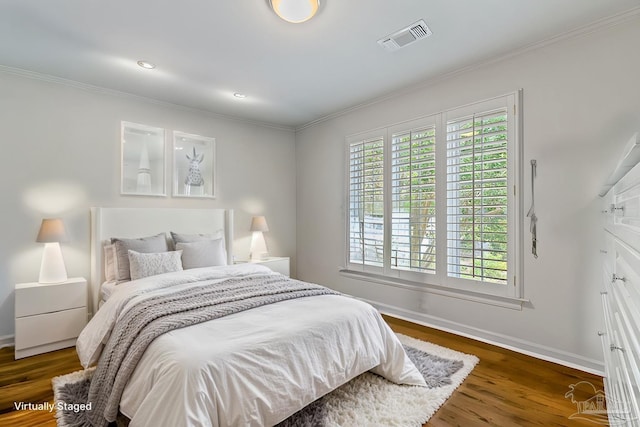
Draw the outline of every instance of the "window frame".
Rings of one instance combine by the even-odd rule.
[[[472,299],[482,298],[523,302],[524,290],[522,277],[523,263],[523,226],[522,167],[523,163],[522,136],[522,90],[466,105],[423,117],[352,135],[345,138],[346,155],[345,196],[347,211],[343,218],[346,222],[345,266],[342,272],[349,275],[388,284],[428,291],[467,295]],[[507,111],[507,258],[507,284],[452,277],[447,272],[447,121],[505,107]],[[391,267],[392,195],[392,138],[394,134],[407,133],[426,127],[430,124],[435,125],[436,205],[436,268],[435,273],[399,269]],[[383,267],[378,267],[350,262],[349,230],[350,226],[350,165],[349,156],[351,144],[373,136],[382,137],[384,149],[384,203]]]

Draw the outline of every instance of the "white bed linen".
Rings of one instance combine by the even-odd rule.
[[[117,284],[119,283],[116,281],[106,281],[101,285],[100,290],[100,304],[102,304],[107,300],[116,289]]]
[[[132,420],[130,426],[196,425],[211,426],[259,426],[272,425],[283,420],[306,405],[365,371],[370,370],[394,382],[424,386],[424,379],[406,356],[399,340],[372,306],[345,296],[326,295],[279,302],[166,333],[155,340],[146,350],[124,391],[120,411]],[[273,273],[264,266],[251,264],[189,270],[129,282],[110,297],[79,336],[77,347],[81,362],[85,367],[95,362],[117,318],[135,301],[173,288],[196,285],[198,280],[236,275]],[[132,294],[141,294],[125,305],[125,299]],[[192,285],[174,285],[185,278]]]

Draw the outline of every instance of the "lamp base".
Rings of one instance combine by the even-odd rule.
[[[252,233],[252,237],[250,249],[250,260],[264,260],[269,256],[266,244],[264,237],[263,232],[259,231],[255,231]]]
[[[68,278],[61,250],[60,246],[58,242],[54,242],[52,243],[45,243],[38,282],[43,284],[48,283],[58,283],[65,282]]]

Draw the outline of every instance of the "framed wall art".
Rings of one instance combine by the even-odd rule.
[[[129,122],[121,121],[121,195],[166,196],[165,175],[165,129]]]
[[[215,139],[198,135],[188,134],[183,132],[173,131],[173,197],[190,197],[215,198]]]

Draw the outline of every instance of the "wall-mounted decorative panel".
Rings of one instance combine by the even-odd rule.
[[[165,129],[123,121],[121,125],[121,195],[166,196],[165,175]]]
[[[182,197],[190,197],[211,198],[215,197],[216,178],[215,171],[215,139],[202,136],[173,131],[173,196]]]

